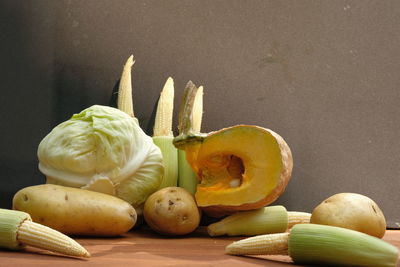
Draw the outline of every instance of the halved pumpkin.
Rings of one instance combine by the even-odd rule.
[[[191,92],[188,92],[184,110],[181,116],[181,120],[186,120],[186,133],[175,138],[175,145],[180,149],[184,149],[189,163],[198,176],[199,182],[195,196],[198,206],[210,216],[217,217],[230,214],[242,210],[248,210],[260,208],[273,202],[283,193],[290,179],[293,165],[292,155],[289,147],[282,137],[268,129],[257,126],[247,125],[237,125],[207,134],[190,133],[191,107],[190,97]]]

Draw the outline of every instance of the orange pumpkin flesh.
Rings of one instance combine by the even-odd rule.
[[[207,134],[195,133],[192,127],[192,112],[194,99],[197,89],[193,83],[189,82],[185,90],[179,117],[179,125],[180,135],[174,139],[174,145],[179,149],[185,150],[187,160],[198,177],[199,181],[195,197],[198,206],[207,214],[214,217],[219,217],[243,210],[248,210],[260,208],[273,202],[283,193],[290,179],[293,166],[292,155],[289,147],[282,137],[268,129],[257,126],[247,125],[237,125]]]
[[[238,125],[214,132],[204,138],[200,144],[190,145],[185,148],[188,160],[200,180],[195,196],[198,206],[211,216],[218,217],[238,211],[260,208],[275,201],[283,192],[290,179],[292,167],[292,157],[289,147],[281,137],[270,130],[256,126]]]

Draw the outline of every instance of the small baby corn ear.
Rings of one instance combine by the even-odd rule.
[[[66,255],[80,257],[90,257],[90,253],[78,243],[69,237],[55,230],[43,225],[33,222],[32,221],[28,213],[12,210],[0,209],[0,246],[11,249],[19,249],[26,245],[48,250]]]
[[[270,206],[255,210],[249,211],[238,212],[225,218],[218,222],[212,224],[207,227],[208,232],[210,236],[216,236],[225,235],[234,236],[245,235],[249,236],[265,234],[280,233],[285,232],[288,227],[288,214],[285,207],[279,205],[275,206]]]
[[[172,128],[173,118],[174,94],[174,83],[173,78],[169,77],[166,82],[161,92],[157,107],[154,126],[153,129],[153,136],[173,136]]]
[[[131,55],[127,60],[124,66],[120,81],[118,95],[117,105],[118,109],[126,113],[132,117],[134,117],[133,101],[132,96],[132,90],[131,71],[132,67],[135,62],[133,55]]]
[[[244,239],[234,242],[226,247],[225,253],[235,255],[288,255],[288,245],[289,233],[278,233],[272,234],[260,235]]]
[[[173,143],[174,138],[172,129],[173,117],[174,93],[174,84],[173,80],[170,76],[166,82],[162,91],[158,102],[153,131],[153,141],[160,149],[163,156],[164,173],[163,180],[160,186],[160,189],[166,187],[177,186],[178,180],[178,152]]]
[[[250,236],[266,234],[281,233],[286,231],[291,228],[296,224],[303,223],[309,223],[311,215],[310,213],[303,212],[287,211],[285,207],[280,205],[273,206],[268,206],[260,209],[249,211],[242,211],[226,217],[220,221],[209,225],[207,229],[210,236],[218,236],[222,235],[235,236],[245,235]]]
[[[296,264],[327,264],[333,266],[353,266],[376,267],[395,267],[397,263],[399,255],[399,250],[394,246],[378,238],[356,231],[344,228],[324,225],[310,224],[296,224],[289,233],[262,235],[252,237],[234,242],[226,247],[226,253],[234,255],[283,255],[288,254]]]

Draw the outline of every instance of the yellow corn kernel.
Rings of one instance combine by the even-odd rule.
[[[89,252],[85,249],[78,243],[64,234],[46,226],[27,220],[21,224],[18,231],[17,240],[25,245],[29,245],[33,247],[44,249],[66,255],[80,257],[90,257]]]
[[[174,95],[174,83],[173,78],[169,77],[166,82],[160,94],[160,97],[158,102],[153,130],[153,136],[173,136],[172,127],[173,117]]]
[[[292,211],[288,211],[288,229],[291,229],[294,225],[299,224],[310,223],[311,213],[303,212]]]
[[[126,113],[132,117],[134,117],[133,104],[132,94],[131,71],[132,67],[135,62],[133,55],[131,55],[127,60],[124,66],[119,85],[118,95],[117,106],[120,110]]]
[[[288,251],[288,245],[289,233],[278,233],[272,234],[260,235],[244,239],[234,242],[227,246],[225,250],[227,254],[238,255],[287,255]]]

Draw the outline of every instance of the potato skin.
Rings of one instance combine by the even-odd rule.
[[[47,226],[69,235],[115,236],[120,235],[130,230],[135,224],[137,217],[135,209],[128,203],[123,200],[113,196],[101,193],[81,189],[50,184],[44,184],[27,187],[22,189],[15,194],[13,200],[13,209],[28,212],[31,216],[33,221]]]
[[[386,230],[386,221],[383,213],[376,203],[368,197],[360,194],[352,193],[339,193],[328,198],[321,203],[313,210],[310,222],[312,223],[336,226],[350,229],[365,233],[380,238],[382,238]]]
[[[189,192],[182,188],[178,187],[166,187],[152,194],[146,201],[144,207],[144,218],[147,224],[155,231],[161,234],[168,235],[184,235],[192,232],[199,226],[201,215],[193,196]]]

